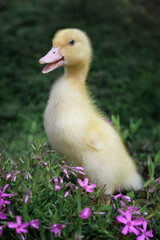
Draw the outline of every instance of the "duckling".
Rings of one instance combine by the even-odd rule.
[[[113,127],[106,121],[106,117],[102,113],[95,105],[87,89],[86,82],[87,75],[89,70],[92,57],[92,49],[90,40],[84,32],[78,29],[73,29],[71,28],[58,31],[53,39],[51,50],[43,57],[39,60],[40,64],[47,64],[42,71],[45,74],[61,66],[64,66],[64,75],[57,80],[53,85],[51,90],[49,99],[44,114],[44,125],[46,133],[51,144],[60,156],[66,156],[67,161],[75,165],[84,167],[86,175],[89,179],[100,187],[105,185],[107,194],[113,194],[119,186],[121,190],[128,190],[132,189],[137,190],[142,187],[142,181],[141,177],[138,173],[134,161],[129,155],[119,135]]]

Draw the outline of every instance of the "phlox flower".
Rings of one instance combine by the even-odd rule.
[[[18,174],[21,172],[19,171],[15,171],[13,178],[13,180],[11,181],[15,182],[17,177],[17,173]]]
[[[55,184],[55,191],[56,191],[60,190],[61,186],[63,183],[63,179],[61,177],[60,180],[61,185],[58,185],[59,180],[57,179],[59,178],[55,178],[54,180]]]
[[[12,175],[14,174],[10,173],[6,176],[6,180],[8,180],[11,176],[12,178]]]
[[[0,210],[2,208],[3,204],[8,204],[9,206],[10,202],[11,201],[5,200],[2,198],[0,198]]]
[[[131,202],[131,198],[129,196],[125,196],[120,192],[120,188],[118,185],[118,188],[119,194],[115,195],[116,196],[112,195],[112,196],[114,200],[117,200],[117,198],[120,198],[128,202]]]
[[[68,179],[69,179],[69,176],[67,171],[64,167],[63,171]]]
[[[160,184],[160,176],[158,179],[158,183]]]
[[[132,213],[128,210],[127,209],[125,213],[121,211],[121,214],[122,212],[123,216],[117,216],[117,221],[120,223],[126,224],[125,225],[122,230],[121,233],[125,235],[126,235],[129,233],[127,232],[132,233],[132,232],[136,235],[140,234],[139,233],[139,231],[133,226],[141,225],[142,223],[142,221],[138,219],[132,220]]]
[[[149,191],[149,193],[153,192],[155,189],[154,185],[153,187],[150,187],[148,191]]]
[[[64,163],[63,166],[61,166],[62,171],[64,172],[67,178],[69,178],[69,174],[71,173],[72,175],[77,176],[76,172],[77,173],[83,175],[85,175],[84,171],[83,173],[84,169],[84,168],[79,166],[73,167],[71,167],[65,164],[67,163],[63,162]]]
[[[7,218],[5,214],[2,212],[0,212],[0,219],[6,219]]]
[[[68,195],[69,195],[70,191],[70,190],[66,192],[64,196],[65,199]]]
[[[135,206],[130,205],[128,208],[120,199],[120,203],[122,207],[124,207],[132,213],[134,213],[138,215],[141,215],[141,213],[137,211],[139,209],[137,208],[139,207]],[[120,209],[117,210],[123,215],[125,215],[125,213]]]
[[[80,218],[85,219],[89,218],[89,217],[92,213],[90,209],[91,208],[86,207],[84,210],[83,209],[79,215]]]
[[[83,167],[76,166],[78,167],[69,167],[70,169],[82,175],[85,175],[84,171],[83,173],[84,169]]]
[[[12,222],[9,222],[8,227],[11,228],[16,228],[16,232],[21,235],[22,233],[26,233],[29,231],[25,228],[29,226],[29,222],[22,223],[21,220],[21,216],[16,216],[16,220],[17,222],[16,223]]]
[[[30,221],[30,226],[31,226],[36,229],[39,229],[39,220],[35,219],[35,220]]]
[[[50,231],[54,233],[54,237],[56,238],[58,238],[56,237],[61,235],[61,231],[63,227],[64,228],[67,226],[63,224],[51,224],[50,229]]]
[[[25,176],[25,178],[27,181],[30,177],[31,180],[32,178],[29,172],[27,172]]]
[[[152,230],[148,231],[146,231],[147,229],[147,223],[145,220],[142,225],[143,225],[143,229],[142,229],[138,227],[138,229],[143,233],[141,235],[136,238],[136,240],[145,240],[145,239],[149,240],[148,236],[149,237],[153,237],[153,235]]]
[[[28,201],[30,196],[33,194],[31,192],[28,188],[26,191],[26,195],[24,201],[27,205],[27,203]]]
[[[12,195],[13,194],[8,194],[4,193],[7,188],[8,188],[9,184],[6,184],[3,189],[2,191],[0,186],[0,199],[4,197],[8,197]]]
[[[1,225],[0,227],[0,236],[2,236],[3,231],[3,227]]]
[[[75,192],[76,188],[77,190],[78,188],[75,184],[71,183],[69,185],[70,189],[65,193],[64,198],[66,198],[71,192]]]
[[[80,179],[77,179],[78,182],[80,186],[86,190],[86,191],[91,193],[92,191],[93,193],[93,189],[96,188],[96,184],[92,184],[88,185],[89,180],[90,179],[86,178],[85,177],[84,182]]]

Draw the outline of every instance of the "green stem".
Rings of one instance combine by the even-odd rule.
[[[77,202],[78,214],[80,214],[81,210],[81,198],[80,197],[81,193],[81,189],[79,187],[77,190]]]

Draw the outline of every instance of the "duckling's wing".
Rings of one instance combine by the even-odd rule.
[[[95,131],[91,131],[93,132],[89,132],[89,134],[87,136],[86,142],[89,147],[97,151],[99,151],[103,149],[104,149],[104,144],[102,139],[99,133]]]

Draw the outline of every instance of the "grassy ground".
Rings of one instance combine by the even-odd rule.
[[[160,7],[159,2],[155,0],[151,2],[148,0],[138,1],[120,0],[104,1],[100,0],[93,3],[89,0],[63,1],[40,0],[18,1],[20,0],[11,1],[7,0],[0,3],[1,36],[0,41],[1,51],[0,82],[0,151],[4,159],[13,158],[15,162],[21,157],[24,159],[29,158],[32,153],[32,145],[38,138],[42,145],[48,141],[45,134],[43,126],[43,114],[48,96],[49,91],[54,80],[62,74],[63,70],[59,69],[46,76],[41,74],[41,67],[38,62],[39,58],[45,54],[51,47],[51,40],[55,32],[59,29],[70,27],[75,27],[86,31],[92,40],[94,52],[94,57],[88,79],[88,83],[90,90],[96,99],[99,105],[106,113],[109,117],[119,115],[121,122],[121,133],[127,146],[129,151],[139,164],[139,169],[145,180],[149,179],[147,164],[148,157],[154,159],[155,154],[159,151],[160,145],[160,110],[159,106],[160,98],[160,49],[159,45],[160,37],[159,27],[160,21],[159,13]],[[156,166],[155,177],[158,177],[160,169]]]

